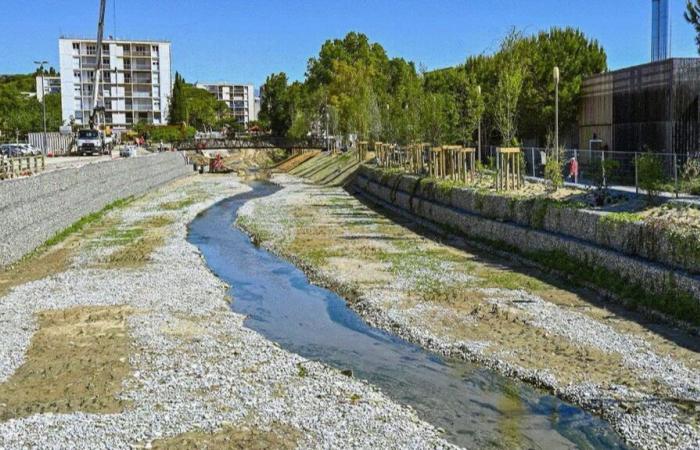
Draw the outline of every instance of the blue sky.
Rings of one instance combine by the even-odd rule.
[[[105,35],[116,33],[119,38],[145,38],[170,40],[173,44],[173,69],[182,72],[188,81],[215,81],[250,82],[259,85],[270,72],[286,71],[293,80],[303,78],[307,59],[316,54],[326,39],[344,36],[349,31],[361,31],[384,46],[390,56],[400,56],[433,69],[461,63],[468,55],[494,51],[500,37],[513,25],[530,34],[553,26],[574,26],[600,41],[608,53],[609,65],[612,69],[647,62],[650,54],[651,0],[404,0],[338,0],[242,1],[238,0],[108,0]],[[62,34],[82,37],[95,35],[98,0],[0,0],[0,73],[16,73],[32,71],[32,60],[43,58],[58,68],[57,38]],[[682,18],[685,0],[672,0],[672,51],[674,56],[695,56],[694,30]]]

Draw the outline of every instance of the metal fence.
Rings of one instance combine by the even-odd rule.
[[[623,152],[606,150],[574,149],[564,149],[560,154],[559,159],[561,172],[564,177],[564,181],[588,187],[595,186],[606,186],[638,191],[644,184],[643,174],[639,172],[639,160],[645,152]],[[700,154],[652,153],[660,163],[663,176],[663,188],[671,192],[682,192],[683,176],[687,164],[691,161],[700,161]],[[545,164],[552,153],[543,148],[531,147],[525,147],[521,149],[525,163],[525,175],[532,178],[544,180]],[[488,147],[482,150],[483,163],[488,164],[495,159],[496,147]]]
[[[42,150],[45,155],[51,154],[55,156],[68,155],[72,146],[74,139],[73,135],[67,135],[56,132],[50,132],[46,133],[46,142],[44,139],[44,132],[38,132],[36,133],[28,133],[28,143],[37,148]]]
[[[640,159],[646,154],[642,152],[621,152],[605,150],[564,149],[558,157],[559,170],[565,181],[583,187],[609,187],[628,192],[641,192],[645,185],[644,172],[640,170]],[[405,147],[394,144],[376,143],[371,144],[362,142],[358,153],[359,161],[365,161],[367,150],[373,150],[379,166],[387,168],[401,169],[407,172],[450,179],[468,179],[463,174],[473,173],[475,169],[474,162],[460,156],[462,152],[475,150],[452,146],[435,147],[428,144],[413,144]],[[693,174],[691,179],[685,178],[687,165],[692,162],[697,172],[700,172],[700,153],[683,154],[665,153],[652,153],[659,162],[662,175],[657,189],[676,194],[683,192],[700,195],[700,173]],[[520,149],[520,155],[508,167],[517,169],[518,176],[522,176],[538,181],[544,181],[546,161],[553,157],[552,153],[543,148],[525,147]],[[504,167],[499,167],[499,151],[497,147],[487,146],[476,152],[483,166],[499,175]],[[500,149],[501,155],[505,149]]]

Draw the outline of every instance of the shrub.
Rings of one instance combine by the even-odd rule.
[[[637,170],[639,182],[639,186],[646,191],[647,195],[646,198],[649,203],[654,203],[658,198],[664,178],[662,163],[658,156],[651,153],[645,153],[638,157],[637,162]]]
[[[595,206],[603,206],[608,202],[609,198],[607,187],[607,180],[618,170],[620,166],[619,162],[611,159],[603,160],[592,166],[591,178],[596,189],[593,195]]]
[[[563,186],[564,180],[563,174],[558,159],[551,157],[547,159],[544,170],[544,176],[550,189],[554,191],[558,189]]]
[[[700,159],[689,159],[684,166],[682,175],[684,180],[688,181],[692,181],[700,177]]]

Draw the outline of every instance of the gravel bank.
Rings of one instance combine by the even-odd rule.
[[[243,326],[244,317],[229,311],[225,285],[210,272],[194,247],[185,241],[187,224],[201,211],[218,200],[249,189],[228,177],[192,177],[170,184],[122,209],[109,213],[127,224],[165,214],[172,218],[164,244],[153,252],[150,263],[138,268],[106,268],[101,263],[109,252],[97,241],[81,247],[70,270],[15,288],[0,300],[0,320],[3,330],[0,340],[0,381],[6,381],[24,361],[24,355],[37,328],[35,315],[38,311],[93,305],[126,305],[137,311],[128,318],[128,330],[134,342],[129,359],[133,371],[124,384],[122,398],[133,402],[124,412],[113,414],[37,414],[0,423],[0,448],[131,448],[190,431],[213,431],[232,424],[272,430],[282,424],[300,431],[299,447],[346,448],[450,448],[430,425],[420,421],[411,410],[396,404],[368,384],[343,376],[337,371],[286,352]],[[175,202],[196,194],[197,202],[169,212],[159,208],[165,202]]]
[[[372,325],[389,330],[434,351],[479,362],[506,374],[548,389],[565,399],[604,416],[627,442],[637,447],[653,449],[680,448],[700,448],[700,376],[697,368],[700,360],[697,354],[651,333],[639,331],[639,325],[616,315],[611,321],[608,311],[588,305],[566,305],[564,299],[546,299],[520,288],[501,288],[475,289],[496,312],[504,312],[505,319],[496,328],[517,320],[552,348],[567,344],[562,353],[553,355],[524,342],[501,345],[490,339],[465,338],[459,333],[482,320],[477,315],[416,297],[417,278],[438,280],[440,288],[468,286],[469,277],[459,263],[449,261],[431,266],[430,261],[418,261],[417,267],[407,275],[395,270],[387,277],[388,271],[375,262],[361,256],[384,250],[388,242],[401,242],[393,234],[389,239],[380,226],[367,225],[374,219],[370,210],[353,204],[353,213],[338,214],[339,203],[350,196],[341,189],[317,187],[282,174],[275,180],[286,187],[274,195],[248,203],[238,211],[242,225],[261,239],[264,246],[293,260],[301,266],[318,282],[346,295],[355,309]],[[326,252],[330,257],[311,262],[288,250],[297,236],[310,222],[330,231],[320,238],[337,244]],[[590,377],[578,356],[566,356],[569,349],[596,352],[591,355],[610,359],[610,367],[598,374],[593,362]],[[339,264],[337,254],[347,254],[343,242],[362,242],[356,259]],[[566,374],[550,368],[548,364],[556,362],[577,368]],[[311,217],[295,218],[292,211],[312,210]],[[404,263],[399,250],[397,258],[383,264],[395,267]],[[367,274],[361,267],[371,267],[379,276],[366,281]],[[536,364],[518,363],[519,357],[526,353]],[[617,372],[629,374],[631,379],[617,378]],[[406,242],[412,243],[411,231],[406,230]],[[424,247],[439,250],[439,244],[431,243]]]

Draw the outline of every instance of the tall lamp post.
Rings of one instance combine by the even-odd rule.
[[[481,156],[482,156],[481,147],[481,115],[478,120],[478,160],[481,164],[482,159]],[[477,93],[480,98],[481,96],[482,90],[480,85],[478,85],[477,88]]]
[[[553,72],[554,81],[555,85],[555,156],[558,161],[559,155],[559,95],[559,91],[560,73],[559,68],[555,66]]]
[[[42,97],[43,119],[43,145],[42,152],[45,156],[47,153],[47,133],[46,110],[45,90],[44,81],[44,65],[48,64],[48,61],[34,61],[34,63],[40,67],[37,69],[41,70],[41,93]]]

